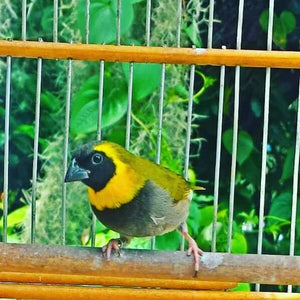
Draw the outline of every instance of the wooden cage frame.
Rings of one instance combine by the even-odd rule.
[[[193,270],[192,258],[187,256],[182,252],[172,252],[137,250],[122,250],[120,257],[114,256],[108,262],[100,255],[100,249],[78,247],[27,245],[0,243],[0,297],[6,297],[28,299],[36,298],[41,299],[111,299],[116,296],[120,299],[235,299],[300,299],[300,294],[287,293],[241,292],[228,291],[240,282],[267,284],[300,285],[300,256],[284,256],[255,254],[238,255],[219,253],[205,253],[201,259],[201,267],[197,278],[192,278]],[[268,39],[268,50],[241,50],[241,17],[244,8],[240,5],[239,10],[237,49],[212,49],[213,4],[210,13],[208,48],[180,48],[180,36],[178,47],[149,47],[150,23],[147,22],[147,46],[128,46],[120,45],[120,11],[118,16],[117,29],[117,45],[100,45],[88,44],[88,28],[89,16],[87,12],[87,23],[86,44],[57,43],[58,1],[54,0],[54,19],[53,42],[42,42],[26,41],[26,1],[23,0],[22,19],[22,41],[0,40],[0,56],[29,58],[124,62],[227,66],[234,66],[264,68],[289,68],[300,69],[300,52],[284,51],[271,51],[272,39],[272,26],[269,26]],[[270,13],[269,24],[274,16]],[[275,8],[270,5],[270,12]],[[147,0],[147,15],[149,9]]]

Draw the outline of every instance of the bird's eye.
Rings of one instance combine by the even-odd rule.
[[[101,154],[97,153],[93,155],[92,158],[92,163],[96,165],[101,164],[103,160],[103,156]]]

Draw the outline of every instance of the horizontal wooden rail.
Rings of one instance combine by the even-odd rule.
[[[224,282],[208,281],[175,279],[145,278],[128,277],[108,276],[96,276],[98,275],[90,276],[84,275],[56,274],[34,273],[3,272],[2,272],[0,272],[0,282],[30,283],[55,284],[82,285],[92,285],[113,286],[136,287],[155,287],[172,289],[191,290],[225,290],[233,288],[237,286],[237,283],[229,282]]]
[[[242,300],[279,299],[284,300],[300,299],[300,295],[298,294],[287,293],[249,292],[232,292],[210,291],[167,290],[159,289],[140,289],[118,288],[96,287],[63,286],[12,284],[0,284],[0,297],[4,297],[26,299],[62,299],[66,300],[83,299],[87,300],[91,299],[112,300],[110,299],[126,300],[130,299],[141,300],[186,300],[224,300],[228,299],[233,300]]]
[[[0,273],[32,273],[92,276],[146,278],[188,280],[193,280],[193,257],[187,257],[185,253],[178,251],[174,252],[162,251],[138,250],[123,249],[120,257],[115,256],[109,261],[102,257],[100,248],[96,248],[61,246],[52,246],[9,244],[0,243]],[[300,285],[300,256],[295,257],[275,255],[256,255],[252,254],[242,255],[232,255],[224,253],[205,253],[201,259],[201,266],[197,280],[229,282],[243,282],[273,284],[287,284]]]
[[[223,49],[185,48],[155,47],[131,46],[98,45],[92,44],[76,44],[44,42],[20,41],[2,41],[0,43],[0,56],[24,57],[28,58],[61,59],[69,59],[95,61],[103,60],[113,62],[117,61],[124,62],[135,62],[185,64],[208,65],[214,65],[218,66],[223,65],[229,66],[260,67],[285,68],[300,68],[300,52],[284,51],[241,50]]]

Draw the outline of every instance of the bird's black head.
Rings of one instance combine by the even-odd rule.
[[[107,157],[105,153],[101,151],[94,150],[94,146],[100,142],[92,142],[85,145],[78,149],[74,152],[72,157],[72,161],[67,171],[65,178],[65,182],[77,181],[81,181],[90,187],[95,191],[98,191],[104,188],[109,181],[114,175],[116,170],[116,167],[111,158]]]

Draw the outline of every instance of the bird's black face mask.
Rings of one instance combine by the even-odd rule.
[[[104,188],[111,178],[114,176],[116,168],[112,160],[106,156],[103,152],[92,151],[86,155],[82,152],[80,152],[80,155],[75,155],[73,156],[71,164],[68,169],[65,178],[65,182],[77,181],[81,181],[90,187],[95,191],[98,191]]]

